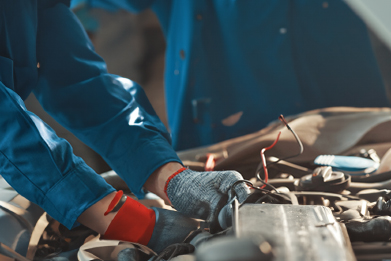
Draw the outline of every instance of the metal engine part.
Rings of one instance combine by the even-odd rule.
[[[356,260],[349,241],[345,228],[340,225],[335,219],[330,209],[323,206],[311,206],[276,204],[245,204],[240,207],[235,202],[234,206],[233,226],[236,237],[241,238],[250,238],[256,241],[268,242],[271,246],[274,257],[273,261],[282,260],[296,260],[300,261],[309,260],[313,261]]]

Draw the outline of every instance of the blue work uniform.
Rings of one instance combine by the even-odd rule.
[[[317,108],[336,106],[378,107],[389,106],[380,72],[373,52],[365,25],[342,0],[141,0],[86,0],[92,6],[115,10],[119,8],[137,12],[149,7],[157,14],[167,41],[165,79],[166,102],[169,126],[172,133],[173,145],[175,149],[179,150],[210,144],[256,131],[278,118],[279,114],[290,115]]]
[[[68,8],[69,1],[62,0],[0,0],[0,169],[0,173],[9,184],[22,195],[39,205],[53,217],[69,228],[75,225],[79,215],[89,207],[114,190],[81,159],[73,154],[71,146],[63,139],[57,137],[54,131],[31,112],[27,111],[23,101],[32,91],[46,110],[59,122],[101,155],[108,163],[126,182],[132,191],[138,196],[142,196],[142,186],[153,171],[167,162],[180,162],[175,152],[171,147],[169,134],[153,110],[140,86],[135,82],[108,73],[104,61],[95,53],[91,43],[78,20]]]

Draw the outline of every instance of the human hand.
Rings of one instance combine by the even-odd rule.
[[[103,216],[105,217],[111,214],[115,215],[106,230],[102,235],[102,239],[118,240],[138,243],[149,247],[157,253],[159,253],[172,244],[182,243],[192,231],[199,229],[201,225],[200,221],[179,212],[154,207],[150,209],[146,207],[139,202],[122,194],[122,191],[118,191]]]
[[[190,216],[202,219],[212,223],[213,228],[217,223],[220,210],[227,204],[228,198],[228,192],[236,181],[244,179],[242,177],[237,171],[232,171],[195,172],[189,169],[182,168],[182,169],[173,174],[166,182],[165,191],[173,207],[179,211]],[[234,190],[240,203],[246,199],[250,192],[249,188],[243,183],[235,185]]]
[[[184,214],[177,211],[175,211],[153,207],[156,217],[156,221],[152,235],[147,246],[154,250],[157,253],[159,253],[167,247],[174,244],[181,243],[188,237],[190,233],[200,228],[200,222],[195,219],[191,218]]]

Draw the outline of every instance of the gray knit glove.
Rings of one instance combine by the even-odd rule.
[[[193,217],[202,219],[212,223],[217,223],[219,211],[227,204],[228,198],[227,194],[232,185],[239,180],[243,180],[243,177],[238,172],[234,171],[197,172],[189,169],[186,169],[176,175],[175,174],[168,179],[165,190],[174,208],[183,213]],[[250,192],[249,188],[243,182],[234,187],[239,203],[241,203],[246,199]]]

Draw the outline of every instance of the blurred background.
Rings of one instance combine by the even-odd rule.
[[[150,9],[137,14],[130,13],[122,10],[111,12],[95,8],[88,11],[83,8],[75,8],[74,11],[81,21],[88,33],[95,47],[98,54],[101,55],[106,62],[110,73],[122,76],[137,82],[143,87],[152,105],[163,123],[167,126],[167,118],[166,114],[163,84],[164,63],[166,46],[164,37],[160,27],[159,22],[156,16]],[[72,134],[60,125],[45,112],[32,93],[25,102],[28,109],[35,113],[52,127],[60,137],[62,137],[69,141],[74,149],[74,153],[84,159],[88,165],[94,169],[97,173],[101,173],[110,170],[110,167],[103,161],[99,155],[80,141]],[[391,96],[391,53],[379,39],[373,34],[371,34],[372,44],[381,70],[388,94],[390,99]]]

